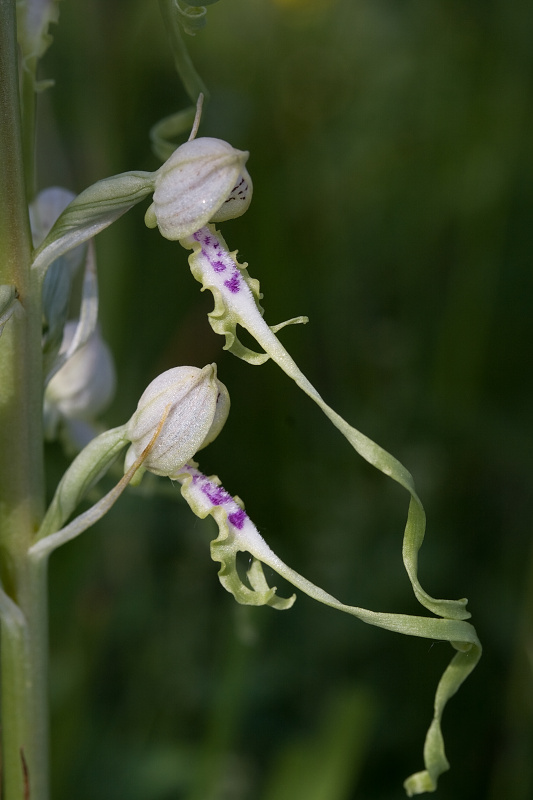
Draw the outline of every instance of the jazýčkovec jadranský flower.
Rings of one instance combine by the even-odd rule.
[[[405,782],[406,791],[410,795],[436,790],[438,776],[449,768],[445,754],[441,730],[443,708],[475,666],[481,654],[481,647],[474,628],[467,621],[466,599],[450,600],[433,598],[421,586],[418,576],[418,555],[425,533],[425,513],[410,472],[385,450],[349,424],[328,405],[298,367],[276,335],[286,324],[306,323],[308,318],[300,316],[274,326],[267,325],[259,302],[262,297],[258,281],[250,277],[246,266],[238,263],[236,251],[232,252],[213,223],[244,213],[251,199],[251,182],[247,173],[242,184],[236,180],[233,193],[243,184],[247,191],[247,203],[225,215],[225,205],[202,227],[181,237],[179,225],[167,235],[168,210],[173,204],[173,191],[180,194],[172,169],[167,172],[161,169],[159,180],[165,203],[159,208],[155,200],[150,210],[148,223],[152,227],[158,224],[160,231],[170,239],[179,239],[184,248],[192,250],[189,261],[193,276],[214,296],[214,308],[209,314],[209,320],[214,331],[226,337],[225,349],[252,364],[261,364],[271,357],[320,408],[360,455],[372,465],[404,487],[411,496],[402,547],[403,561],[416,597],[436,618],[377,613],[344,605],[288,568],[273,554],[256,531],[252,534],[248,518],[241,529],[229,520],[225,505],[236,502],[221,487],[217,493],[205,488],[217,483],[217,479],[207,479],[191,465],[178,477],[183,486],[183,494],[197,515],[213,514],[220,527],[220,535],[212,547],[213,559],[223,562],[219,575],[224,586],[234,593],[239,602],[258,602],[260,597],[279,608],[287,606],[287,601],[280,601],[268,588],[259,564],[262,560],[315,599],[351,614],[368,623],[411,635],[450,641],[457,652],[442,677],[436,692],[433,720],[428,731],[424,748],[425,769],[410,776]],[[242,585],[235,568],[235,552],[247,549],[256,559],[248,578],[252,587],[252,594]],[[264,352],[256,352],[240,343],[236,325],[242,325],[255,339]],[[209,497],[223,498],[221,502],[209,502]]]

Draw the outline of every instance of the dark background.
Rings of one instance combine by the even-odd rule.
[[[208,9],[208,27],[188,43],[194,61],[212,94],[199,134],[220,137],[249,152],[255,199],[245,217],[223,225],[224,236],[261,282],[268,323],[307,313],[311,323],[279,334],[299,365],[334,409],[400,459],[412,471],[428,515],[428,535],[420,555],[420,579],[432,596],[466,597],[485,650],[481,664],[446,709],[443,726],[451,771],[440,778],[438,800],[527,800],[533,796],[532,675],[533,646],[531,353],[533,278],[531,119],[533,6],[514,0],[222,0]],[[369,627],[302,597],[289,612],[240,608],[219,584],[208,547],[216,526],[195,519],[175,488],[161,478],[157,497],[129,492],[98,526],[53,555],[50,580],[53,800],[386,800],[403,797],[402,780],[422,766],[422,748],[437,682],[452,653],[450,645],[408,638]],[[308,399],[271,363],[255,368],[227,354],[206,321],[212,302],[189,273],[186,251],[143,226],[143,203],[97,238],[103,331],[116,357],[119,388],[105,422],[123,424],[151,378],[173,365],[216,363],[233,399],[230,418],[218,440],[200,455],[201,467],[242,498],[264,537],[287,563],[347,603],[397,613],[420,613],[401,563],[401,540],[409,497],[361,460]],[[40,187],[59,183],[77,192],[98,179],[130,169],[156,170],[147,135],[155,121],[187,105],[155,1],[92,0],[61,4],[61,18],[41,73],[57,82],[40,100]],[[66,464],[58,447],[48,450],[51,492]]]

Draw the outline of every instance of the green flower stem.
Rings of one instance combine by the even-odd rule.
[[[0,0],[0,284],[14,286],[20,303],[5,325],[0,342],[0,576],[3,588],[0,609],[2,621],[1,655],[2,757],[4,800],[47,800],[48,726],[46,681],[47,669],[46,574],[43,565],[33,565],[27,555],[44,511],[44,476],[42,442],[42,383],[40,286],[30,272],[31,242],[24,177],[20,116],[18,63],[15,20],[15,0]]]
[[[170,41],[176,69],[191,100],[195,105],[200,92],[206,98],[210,97],[208,91],[193,64],[184,42],[178,21],[176,11],[173,7],[173,3],[168,0],[160,0],[159,4],[161,13]]]
[[[22,142],[26,192],[29,202],[34,198],[36,191],[35,158],[35,127],[36,105],[35,89],[37,65],[37,58],[25,59],[24,66],[21,72],[21,101],[22,123]]]

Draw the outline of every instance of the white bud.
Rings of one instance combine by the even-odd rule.
[[[171,476],[193,457],[195,453],[214,439],[223,427],[229,411],[229,395],[226,388],[216,377],[216,365],[212,364],[200,369],[193,367],[177,367],[164,372],[151,382],[139,400],[138,407],[127,425],[127,435],[132,443],[125,460],[125,472],[139,458],[157,433],[157,437],[143,463],[143,468],[161,476]]]
[[[44,402],[45,424],[48,436],[52,438],[56,435],[57,424],[62,418],[66,420],[93,420],[107,407],[113,396],[116,382],[113,359],[97,328],[88,341],[73,354],[51,379],[46,388]],[[60,353],[66,352],[71,344],[78,325],[78,321],[69,321],[65,325]]]
[[[249,154],[234,148],[223,140],[207,137],[187,141],[179,147],[157,172],[153,202],[146,213],[145,220],[148,227],[158,226],[161,233],[167,239],[178,240],[191,235],[210,221],[220,221],[238,216],[246,210],[251,200],[252,186],[250,177],[244,166]]]

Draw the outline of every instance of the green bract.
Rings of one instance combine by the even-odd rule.
[[[77,246],[94,237],[131,208],[150,194],[154,187],[154,174],[146,172],[134,171],[115,176],[99,181],[82,192],[70,203],[57,220],[43,242],[35,252],[31,268],[40,276],[44,276],[51,263]]]

